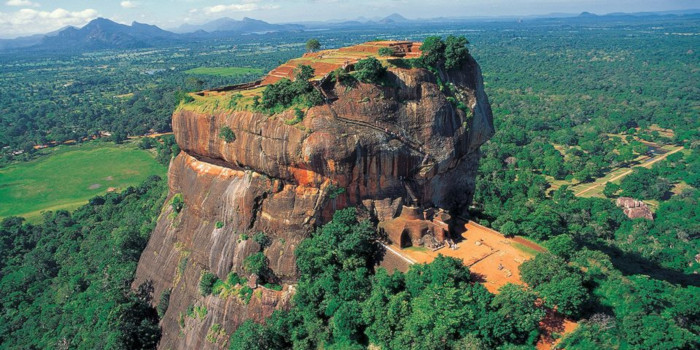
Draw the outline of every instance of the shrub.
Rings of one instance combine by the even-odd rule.
[[[260,245],[261,249],[261,250],[267,247],[271,244],[271,240],[262,232],[258,232],[253,236],[253,240]]]
[[[220,229],[224,227],[224,223],[221,221],[217,221],[215,224],[216,229]]]
[[[382,47],[384,48],[380,48],[378,52],[379,55],[384,57],[389,56],[393,56],[395,53],[393,49],[386,47]]]
[[[269,283],[267,283],[263,285],[265,286],[263,287],[277,291],[281,291],[283,288],[281,285],[277,284]]]
[[[295,68],[294,72],[295,80],[300,80],[307,81],[314,77],[315,72],[314,68],[308,65],[304,65],[300,64]]]
[[[313,88],[310,82],[301,78],[305,77],[308,73],[300,73],[297,77],[298,79],[293,82],[286,78],[282,79],[276,83],[267,86],[263,92],[262,101],[262,107],[270,109],[278,106],[286,108],[296,103],[302,104],[311,107],[319,104],[323,102],[323,98],[317,90]]]
[[[162,291],[159,299],[159,303],[156,309],[157,312],[159,317],[162,318],[166,312],[169,306],[169,301],[171,293],[171,289],[167,289],[163,291]]]
[[[236,274],[235,272],[230,272],[227,277],[227,281],[226,281],[229,285],[233,286],[244,283],[244,279],[243,279]]]
[[[216,323],[215,323],[213,324],[212,324],[206,336],[206,340],[211,343],[215,345],[218,341],[218,338],[225,335],[225,332],[223,328],[220,324]]]
[[[422,52],[421,59],[423,64],[430,67],[438,67],[440,63],[444,60],[445,44],[439,36],[428,36],[423,42],[420,48]]]
[[[177,213],[180,213],[184,206],[184,202],[182,194],[178,193],[179,194],[175,194],[171,200],[171,206],[173,210]]]
[[[335,82],[345,87],[353,87],[356,85],[357,81],[352,75],[347,72],[342,68],[337,68],[333,73],[333,78]]]
[[[218,279],[216,275],[208,271],[202,273],[199,284],[200,293],[204,296],[211,295],[213,287],[217,280]]]
[[[255,274],[261,277],[267,273],[268,265],[268,261],[266,256],[261,252],[259,252],[245,258],[244,263],[244,268],[248,274]]]
[[[252,296],[253,292],[253,291],[250,287],[246,286],[243,286],[239,291],[239,297],[246,303],[244,304],[248,304]]]
[[[300,109],[299,108],[295,108],[294,110],[295,118],[290,120],[285,120],[285,124],[289,125],[293,125],[297,124],[302,121],[304,116],[304,112]]]
[[[189,103],[195,101],[193,100],[195,99],[186,92],[181,90],[177,90],[175,93],[175,99],[179,102]]]
[[[464,36],[457,36],[449,35],[444,42],[440,36],[431,36],[426,38],[420,48],[422,52],[421,60],[424,65],[430,67],[438,68],[443,64],[446,69],[453,69],[462,65],[469,58],[469,52],[466,46],[469,42]]]
[[[151,149],[154,147],[157,142],[156,140],[150,137],[142,137],[139,142],[138,145],[139,148],[144,150]]]
[[[334,199],[338,197],[340,195],[346,192],[345,188],[339,187],[338,186],[334,184],[330,184],[328,187],[328,196],[330,199]]]
[[[371,83],[378,84],[384,76],[386,72],[386,68],[382,66],[380,61],[373,57],[368,57],[357,62],[354,66],[357,78],[361,81],[367,83]]]
[[[458,36],[448,35],[445,41],[445,66],[448,70],[460,67],[468,58],[469,52],[466,46],[469,42],[464,36]]]
[[[228,143],[233,142],[236,138],[234,133],[228,126],[224,126],[220,128],[219,137]]]

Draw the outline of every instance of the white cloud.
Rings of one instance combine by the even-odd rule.
[[[276,9],[280,7],[277,5],[260,5],[256,3],[258,1],[249,1],[251,0],[238,4],[234,4],[209,6],[202,9],[202,12],[209,15],[222,13],[227,12],[248,12],[258,10],[263,10]]]
[[[4,36],[10,37],[23,35],[49,32],[70,25],[77,26],[81,26],[87,23],[91,20],[97,17],[98,13],[95,9],[87,9],[80,11],[70,11],[60,8],[50,11],[40,11],[26,8],[10,13],[6,13],[0,12],[0,32]]]
[[[120,4],[121,7],[130,9],[138,7],[138,3],[137,3],[133,1],[122,1]]]
[[[41,5],[28,0],[8,0],[6,3],[7,6],[27,7],[38,7]]]

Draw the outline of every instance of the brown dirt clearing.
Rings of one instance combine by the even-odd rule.
[[[398,252],[406,258],[417,263],[430,263],[440,254],[461,259],[470,270],[475,279],[483,284],[489,292],[497,294],[499,288],[508,283],[524,285],[519,272],[519,265],[535,256],[530,251],[545,252],[544,248],[533,242],[521,237],[509,238],[496,231],[470,221],[463,226],[463,230],[460,234],[462,240],[457,243],[458,248],[455,250],[445,247],[435,251],[414,248],[402,249],[392,245],[393,250]],[[540,324],[542,335],[536,346],[538,350],[548,350],[553,348],[565,334],[571,333],[576,327],[576,323],[551,310],[547,310],[547,314]],[[522,250],[518,246],[525,246],[529,251]],[[556,339],[552,337],[555,333],[560,336]]]

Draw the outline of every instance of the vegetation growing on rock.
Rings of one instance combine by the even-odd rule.
[[[297,68],[294,81],[285,78],[271,85],[267,85],[262,95],[262,107],[269,109],[273,109],[278,108],[285,109],[295,104],[298,104],[306,107],[310,107],[323,103],[323,98],[319,92],[313,86],[308,80],[314,75],[313,67],[302,65]]]
[[[414,265],[407,274],[396,272],[390,276],[382,267],[373,274],[372,263],[377,250],[374,230],[367,221],[358,222],[355,210],[351,208],[336,212],[332,221],[320,228],[296,250],[298,267],[301,274],[293,307],[290,311],[274,313],[264,326],[249,322],[244,323],[231,337],[230,349],[257,349],[311,347],[365,348],[369,343],[389,349],[432,348],[438,343],[443,347],[456,347],[465,342],[478,341],[491,348],[505,343],[520,344],[532,344],[538,336],[537,324],[544,314],[534,303],[535,295],[524,287],[506,285],[502,294],[495,298],[480,284],[474,283],[468,269],[458,260],[441,256],[429,265]]]
[[[464,36],[460,36],[448,35],[445,40],[438,36],[430,36],[426,38],[421,46],[422,55],[421,60],[423,65],[437,69],[443,67],[449,70],[458,68],[469,58],[469,52],[466,46],[469,42]]]
[[[227,126],[224,126],[220,128],[219,137],[228,143],[235,141],[236,137],[235,138],[235,134],[231,129],[231,128]]]
[[[368,58],[360,60],[355,64],[354,69],[354,75],[361,81],[365,83],[380,84],[382,79],[386,73],[386,68],[382,65],[380,61],[373,57],[368,57]]]

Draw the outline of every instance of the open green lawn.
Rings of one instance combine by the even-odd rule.
[[[140,183],[151,175],[166,176],[167,168],[156,161],[152,153],[137,148],[135,142],[122,145],[116,145],[112,143],[92,142],[86,144],[73,146],[61,146],[51,151],[49,155],[33,161],[16,164],[0,169],[0,218],[11,216],[23,216],[32,222],[41,217],[41,211],[65,209],[72,210],[84,204],[92,197],[106,193],[110,187],[118,191]]]
[[[238,75],[249,74],[262,74],[263,70],[258,68],[240,67],[197,67],[184,72],[188,74],[199,75],[205,75],[216,76],[229,77]]]

